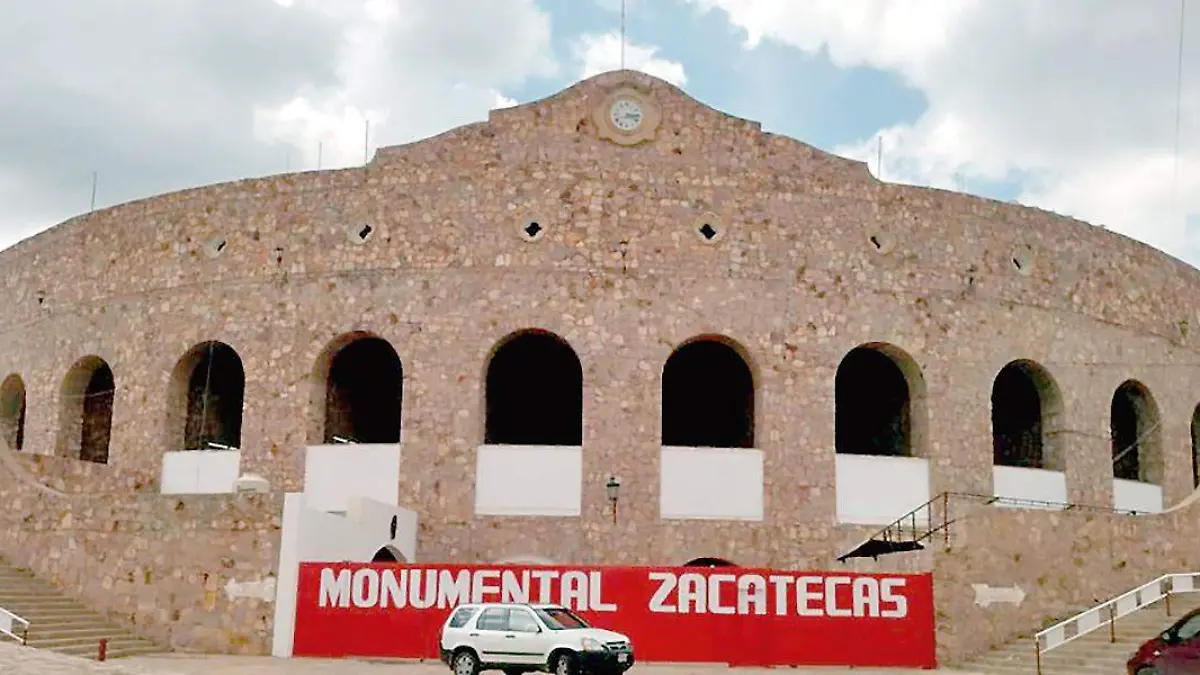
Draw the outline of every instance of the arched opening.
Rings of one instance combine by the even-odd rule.
[[[216,341],[209,341],[194,346],[178,360],[171,374],[169,388],[168,422],[170,450],[193,450],[219,447],[240,448],[243,413],[245,378],[243,363],[236,351],[229,345]]]
[[[884,456],[919,456],[923,454],[923,409],[924,381],[919,369],[910,356],[892,345],[875,343],[857,347],[848,352],[839,365],[835,377],[835,451],[840,454]]]
[[[1200,487],[1200,404],[1194,410],[1190,426],[1191,434],[1192,475],[1194,487]]]
[[[1054,431],[1061,405],[1061,400],[1056,384],[1045,369],[1034,361],[1018,360],[1005,365],[994,379],[991,397],[991,408],[994,464],[1001,466],[1063,470],[1062,453],[1056,448]]]
[[[662,445],[680,447],[754,448],[755,385],[751,368],[739,349],[723,338],[700,338],[688,342],[677,348],[665,362],[662,377]]]
[[[485,399],[486,403],[485,444],[582,446],[582,419],[583,383],[582,366],[574,350],[560,337],[544,331],[523,331],[507,338],[494,351],[486,370]]]
[[[407,560],[400,551],[393,546],[389,545],[385,545],[376,551],[371,560],[372,563],[405,563]]]
[[[699,557],[684,563],[683,567],[735,567],[738,566],[727,560],[713,557]]]
[[[22,378],[16,373],[8,375],[0,386],[0,431],[7,446],[13,450],[21,450],[23,446],[25,421],[26,417],[26,391]]]
[[[403,395],[403,365],[396,351],[388,341],[368,334],[356,333],[340,337],[332,343],[318,361],[316,370],[321,394],[318,398],[321,443],[396,443],[400,442]]]
[[[115,387],[114,375],[109,365],[98,356],[87,356],[76,362],[68,372],[60,389],[60,417],[58,443],[59,455],[100,463],[108,463]]]
[[[1127,380],[1115,390],[1111,404],[1111,417],[1112,461],[1113,477],[1117,479],[1156,483],[1161,476],[1159,453],[1161,435],[1157,406],[1145,385],[1135,380]]]

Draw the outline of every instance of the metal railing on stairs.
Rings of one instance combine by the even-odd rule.
[[[926,542],[940,535],[944,546],[950,546],[950,526],[980,512],[984,508],[998,506],[1013,508],[1066,511],[1086,511],[1132,515],[1139,515],[1138,511],[1108,507],[959,492],[943,492],[894,521],[869,537],[853,549],[837,558],[840,563],[852,558],[865,557],[877,558],[890,553],[923,550]]]
[[[1109,630],[1109,642],[1117,642],[1116,621],[1163,599],[1167,615],[1171,615],[1170,599],[1173,594],[1196,592],[1200,591],[1200,573],[1178,573],[1164,575],[1051,626],[1035,634],[1034,638],[1036,655],[1037,673],[1042,674],[1042,655],[1087,634],[1107,626]]]
[[[19,641],[24,646],[27,642],[29,625],[29,621],[6,609],[0,607],[0,633]]]

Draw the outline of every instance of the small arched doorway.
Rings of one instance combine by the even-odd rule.
[[[392,545],[385,545],[376,551],[371,560],[372,563],[405,563],[407,561],[402,553]]]
[[[699,557],[684,563],[683,567],[737,567],[737,565],[725,559],[713,557]]]

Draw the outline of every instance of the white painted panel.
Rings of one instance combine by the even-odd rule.
[[[477,449],[475,492],[475,513],[481,515],[538,516],[579,516],[581,512],[582,488],[582,448],[577,446],[482,445]]]
[[[397,444],[335,444],[307,446],[304,480],[305,501],[309,508],[324,511],[346,511],[348,500],[354,497],[365,497],[394,506],[398,504],[399,494],[401,447]]]
[[[836,454],[836,500],[837,520],[842,523],[888,525],[930,500],[930,482],[928,461],[922,458]],[[917,514],[918,522],[927,521],[928,513]]]
[[[1142,482],[1119,479],[1113,479],[1113,500],[1114,508],[1129,510],[1135,510],[1141,513],[1157,513],[1163,511],[1163,494],[1161,486]]]
[[[161,494],[223,494],[235,492],[235,484],[240,472],[240,450],[190,450],[164,453],[160,486]]]
[[[291,657],[292,651],[299,563],[304,562],[367,562],[384,546],[393,546],[409,562],[417,562],[416,543],[418,520],[416,512],[363,497],[348,498],[346,513],[338,514],[312,508],[304,493],[287,493],[285,497],[277,577],[272,654],[277,657]],[[391,521],[394,516],[397,521],[396,537],[391,537]]]
[[[756,449],[673,447],[662,447],[661,452],[660,481],[660,517],[664,519],[714,519],[759,521],[763,519],[763,453]]]
[[[1048,502],[1053,502],[1058,505],[1041,507],[1027,504],[1006,504],[997,502],[996,506],[1011,506],[1019,508],[1037,508],[1060,509],[1067,503],[1067,487],[1065,472],[1021,467],[1002,466],[996,465],[993,469],[993,495],[1000,497]]]

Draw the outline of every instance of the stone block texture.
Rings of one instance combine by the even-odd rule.
[[[490,118],[411,145],[382,148],[365,167],[254,178],[158,196],[80,216],[0,252],[0,314],[7,328],[0,363],[0,407],[10,445],[16,445],[2,553],[80,592],[92,603],[182,648],[266,652],[270,613],[258,600],[226,601],[218,590],[228,579],[259,580],[274,571],[281,492],[302,489],[305,445],[323,442],[329,347],[355,332],[386,339],[403,365],[401,503],[421,513],[420,559],[479,562],[528,555],[562,562],[675,564],[706,555],[745,565],[821,569],[876,529],[835,523],[835,374],[848,352],[867,343],[903,362],[910,392],[911,453],[930,459],[933,490],[990,493],[993,458],[991,395],[997,372],[1015,359],[1037,363],[1056,389],[1053,453],[1067,474],[1069,502],[1106,506],[1112,502],[1111,405],[1116,388],[1131,378],[1142,386],[1154,449],[1142,457],[1143,469],[1174,505],[1194,489],[1191,427],[1200,393],[1200,272],[1163,253],[1110,231],[1041,210],[951,192],[880,182],[865,167],[720,112],[645,74],[622,71],[595,76],[544,100],[492,112]],[[1088,542],[1074,558],[1041,552],[1068,546],[1076,515],[1015,512],[974,517],[951,550],[851,562],[850,569],[935,570],[947,620],[941,627],[948,658],[1031,627],[1042,616],[1196,559],[1163,547],[1180,539],[1183,519],[1098,515],[1074,535]],[[474,454],[485,432],[485,381],[489,357],[505,337],[527,328],[552,332],[572,347],[582,366],[583,514],[578,518],[487,518],[473,515]],[[699,336],[716,336],[737,347],[754,376],[754,446],[765,452],[765,517],[762,523],[659,520],[658,484],[663,366],[675,349]],[[163,454],[189,441],[237,439],[245,471],[265,475],[276,495],[174,498],[156,495]],[[178,371],[209,340],[233,347],[244,371],[244,383],[239,424],[205,436],[181,421],[190,390]],[[1029,580],[1049,595],[982,630],[961,589],[977,575]],[[659,114],[652,138],[633,146],[602,139],[593,111],[620,87],[634,87]],[[621,518],[612,523],[603,485],[610,474],[622,476]],[[82,410],[111,410],[111,427],[80,431]],[[1077,556],[1093,579],[1066,573]]]

